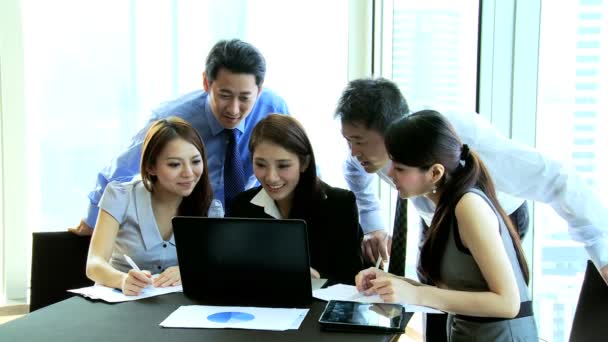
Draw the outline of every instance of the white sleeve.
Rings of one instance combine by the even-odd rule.
[[[608,208],[592,190],[582,178],[561,162],[548,157],[533,148],[506,138],[480,115],[473,113],[466,114],[458,113],[445,113],[464,143],[469,144],[470,148],[478,152],[489,171],[498,191],[507,193],[516,197],[533,200],[549,204],[568,224],[570,234],[574,240],[583,243],[592,260],[600,267],[608,265]]]
[[[343,166],[344,176],[349,188],[355,195],[359,213],[359,217],[360,223],[365,234],[375,231],[385,229],[385,225],[382,218],[379,200],[373,187],[378,184],[376,175],[367,173],[356,159],[349,155]]]

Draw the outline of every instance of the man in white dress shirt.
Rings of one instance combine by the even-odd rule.
[[[608,209],[582,178],[578,176],[561,162],[551,159],[532,148],[504,137],[482,116],[475,113],[441,113],[447,117],[464,143],[479,154],[492,175],[501,205],[508,214],[513,214],[527,199],[550,204],[560,216],[568,222],[570,234],[574,240],[583,243],[590,257],[601,272],[604,279],[608,281]],[[388,175],[389,158],[384,145],[384,131],[392,121],[409,113],[406,101],[396,85],[387,79],[359,79],[349,83],[341,96],[335,115],[341,119],[343,136],[348,141],[351,153],[344,166],[344,174],[350,189],[356,194],[361,223],[365,236],[363,244],[364,253],[369,261],[375,261],[381,255],[386,261],[387,251],[387,236],[380,212],[380,205],[374,190],[374,174],[378,175],[382,180],[394,186]],[[425,224],[430,225],[434,210],[434,204],[425,197],[421,196],[411,200]]]

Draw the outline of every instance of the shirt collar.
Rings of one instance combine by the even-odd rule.
[[[215,136],[223,132],[224,128],[219,122],[212,112],[210,104],[211,98],[209,93],[205,102],[205,114],[210,128],[213,135]],[[245,128],[245,122],[247,118],[247,117],[240,121],[239,126],[235,127],[239,132],[238,136],[243,135]]]
[[[146,250],[150,250],[156,246],[164,242],[158,228],[152,207],[151,200],[151,193],[144,187],[143,182],[137,182],[135,193],[136,195],[136,204],[137,216],[140,222],[138,222],[141,234]],[[168,242],[172,245],[175,245],[174,235],[172,234]]]
[[[250,203],[264,208],[264,212],[272,217],[276,219],[282,219],[281,213],[276,205],[275,201],[271,198],[264,188],[260,188],[262,189],[251,199]]]

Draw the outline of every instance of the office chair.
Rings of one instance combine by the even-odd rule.
[[[608,308],[608,286],[593,263],[588,261],[585,275],[575,313],[569,341],[574,342],[599,341],[604,341],[608,335],[608,326],[605,319]]]
[[[69,289],[84,287],[94,285],[86,276],[86,263],[90,238],[78,236],[69,232],[42,232],[33,234],[30,301],[30,312],[74,296],[66,291]]]

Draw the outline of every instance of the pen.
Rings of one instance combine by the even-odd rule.
[[[141,271],[141,270],[135,263],[128,255],[124,254],[124,258],[129,265],[134,269],[137,271]]]
[[[141,270],[137,265],[128,255],[124,254],[124,258],[126,261],[134,270],[142,272],[141,271]],[[153,286],[153,282],[151,278],[150,277],[151,283],[152,287]]]
[[[379,268],[380,264],[382,261],[382,259],[380,255],[379,255],[376,262],[375,267],[378,268]]]
[[[379,254],[376,262],[375,267],[378,268],[380,267],[380,264],[383,260],[381,255]],[[387,234],[386,234],[383,240],[383,244],[387,245],[386,244],[388,240],[389,235]]]

